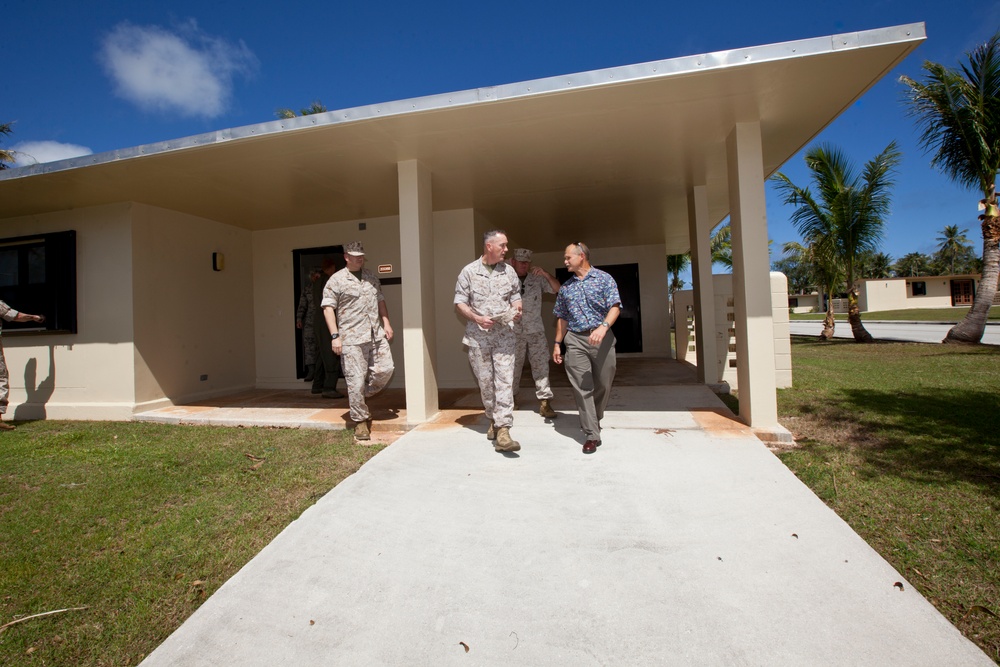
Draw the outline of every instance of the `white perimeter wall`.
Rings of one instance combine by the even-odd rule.
[[[72,335],[3,335],[3,344],[10,375],[11,392],[8,419],[42,419],[122,420],[131,418],[134,403],[131,209],[127,203],[4,220],[0,226],[0,235],[5,238],[71,230],[76,230],[78,334]],[[21,304],[11,303],[12,308],[21,309]]]
[[[252,243],[250,231],[209,220],[141,204],[132,204],[133,307],[135,319],[135,397],[137,411],[249,389],[254,385]],[[212,254],[223,253],[223,271],[213,271]]]

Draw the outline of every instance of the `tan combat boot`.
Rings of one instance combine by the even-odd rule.
[[[497,436],[496,433],[495,422],[492,420],[490,420],[490,424],[486,434],[487,440],[495,440]]]
[[[540,403],[539,415],[544,418],[551,419],[556,417],[559,415],[551,408],[549,399],[542,399]]]
[[[518,442],[513,440],[510,436],[508,427],[500,427],[497,431],[496,436],[495,451],[500,452],[516,452],[521,448]]]
[[[363,421],[356,424],[355,431],[355,435],[354,433],[356,439],[365,441],[370,440],[370,430],[367,421]]]

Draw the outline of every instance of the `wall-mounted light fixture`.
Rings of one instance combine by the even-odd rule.
[[[213,271],[218,272],[224,270],[224,257],[223,253],[219,252],[212,252],[212,263]]]

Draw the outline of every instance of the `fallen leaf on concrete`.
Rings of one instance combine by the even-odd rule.
[[[310,620],[309,623],[311,626],[316,624],[314,620]]]
[[[898,581],[894,583],[894,587],[896,587],[901,591],[905,591],[904,586],[902,582]]]
[[[465,643],[460,641],[459,643],[464,649],[467,654],[470,650],[470,647]]]
[[[792,533],[791,536],[794,538],[798,539],[798,535],[796,533]]]
[[[672,436],[675,430],[664,428],[654,430],[654,434]]]

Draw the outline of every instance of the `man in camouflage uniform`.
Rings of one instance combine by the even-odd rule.
[[[364,268],[365,254],[360,241],[346,244],[344,258],[348,266],[332,275],[325,287],[321,304],[330,334],[332,351],[341,357],[341,365],[347,385],[351,419],[355,424],[355,437],[359,440],[370,440],[370,413],[365,399],[378,393],[388,384],[394,369],[389,343],[393,335],[379,279],[376,275]]]
[[[315,315],[312,322],[314,340],[323,342],[317,348],[312,389],[312,394],[321,394],[323,398],[339,399],[344,397],[337,389],[338,379],[342,376],[340,359],[326,342],[330,340],[330,334],[323,309],[315,307]],[[324,257],[322,261],[321,279],[312,284],[313,303],[321,305],[323,298],[323,291],[328,280],[336,271],[336,263],[332,257]]]
[[[513,422],[513,385],[516,338],[513,324],[521,318],[520,282],[512,266],[503,261],[507,248],[507,238],[503,230],[494,230],[484,234],[484,251],[482,256],[462,269],[457,280],[454,302],[457,311],[468,320],[463,343],[468,346],[470,364],[479,385],[486,416],[491,422],[486,436],[495,442],[495,450],[499,452],[513,452],[520,449],[520,444],[510,438],[509,430]]]
[[[305,382],[311,382],[314,377],[317,354],[315,330],[312,324],[315,317],[315,305],[312,287],[320,278],[322,274],[319,270],[312,270],[309,275],[310,283],[303,286],[301,292],[296,313],[296,328],[300,329],[303,349],[303,365],[306,371]]]
[[[521,248],[514,251],[513,266],[521,281],[522,307],[523,317],[514,327],[517,340],[514,369],[514,388],[515,394],[523,371],[525,358],[528,358],[535,387],[536,396],[540,402],[539,415],[548,419],[557,417],[557,413],[551,408],[550,401],[553,396],[549,381],[549,367],[550,351],[544,331],[541,313],[542,293],[554,294],[558,292],[560,285],[557,279],[540,267],[532,267],[532,250]]]
[[[0,430],[15,430],[13,425],[2,421],[2,415],[6,414],[9,403],[9,374],[3,352],[2,342],[0,342]],[[16,311],[0,300],[0,318],[5,321],[44,323],[45,319],[44,315],[32,315]]]

